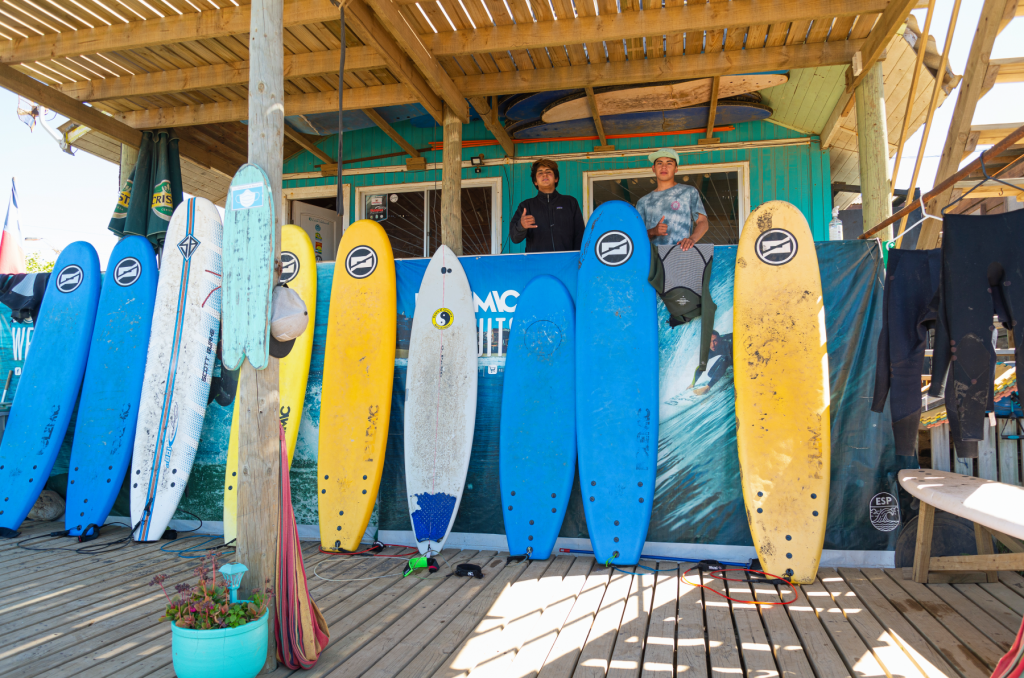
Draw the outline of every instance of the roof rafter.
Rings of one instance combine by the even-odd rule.
[[[891,38],[906,19],[917,0],[891,0],[866,39],[862,48],[854,58],[855,67],[848,71],[848,82],[847,91],[852,92],[863,80],[868,72],[881,57]]]

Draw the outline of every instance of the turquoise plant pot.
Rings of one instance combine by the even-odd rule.
[[[268,610],[260,619],[235,628],[196,630],[178,627],[172,623],[172,646],[173,666],[178,678],[255,678],[265,664],[268,648]]]

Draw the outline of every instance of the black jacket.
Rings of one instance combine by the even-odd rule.
[[[512,217],[510,228],[510,237],[513,243],[519,243],[526,239],[526,252],[579,251],[586,228],[577,199],[554,192],[550,194],[538,193],[536,197],[521,202]],[[521,224],[524,208],[528,214],[536,218],[536,228],[526,229]]]

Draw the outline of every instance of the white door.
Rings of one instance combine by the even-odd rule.
[[[335,261],[337,249],[343,233],[344,225],[340,216],[335,211],[299,201],[292,201],[292,222],[302,228],[309,236],[313,244],[317,261]]]

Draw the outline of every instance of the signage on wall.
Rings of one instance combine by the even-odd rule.
[[[388,215],[388,205],[386,199],[386,195],[372,195],[368,197],[369,202],[367,210],[367,218],[379,222],[387,221]]]

